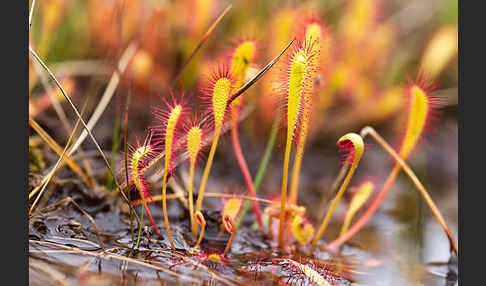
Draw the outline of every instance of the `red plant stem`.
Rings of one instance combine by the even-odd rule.
[[[236,231],[234,220],[231,217],[231,235],[228,241],[224,251],[223,254],[223,256],[229,253],[229,252],[231,248],[232,242],[233,242]]]
[[[326,248],[335,248],[341,245],[348,240],[358,232],[368,221],[374,213],[383,200],[393,184],[402,167],[397,163],[394,168],[390,174],[381,191],[367,210],[351,228],[337,239],[328,244]]]
[[[236,157],[239,165],[244,177],[246,185],[250,195],[253,199],[252,201],[253,207],[257,221],[261,229],[263,229],[263,223],[261,215],[261,211],[257,201],[255,200],[256,196],[254,188],[252,179],[242,152],[241,147],[239,142],[238,129],[238,115],[239,111],[233,110],[232,113],[232,126],[231,133],[233,148]]]

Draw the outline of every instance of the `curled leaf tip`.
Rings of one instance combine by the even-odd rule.
[[[227,231],[231,233],[231,235],[224,250],[223,255],[225,255],[230,251],[232,243],[234,239],[236,232],[235,224],[234,219],[230,216],[228,215],[224,215],[223,220],[224,226]]]
[[[238,214],[240,209],[241,209],[241,200],[239,199],[233,198],[229,200],[228,200],[225,205],[223,211],[223,223],[225,227],[228,232],[231,232],[234,224],[232,223]]]
[[[356,169],[364,151],[364,143],[362,138],[360,135],[351,132],[346,134],[339,139],[337,143],[341,150],[346,151],[345,160],[352,163],[349,169],[348,173],[345,178],[332,203],[328,212],[324,218],[320,227],[317,233],[312,241],[312,246],[315,246],[327,227],[330,221],[330,219],[339,201],[346,189]]]
[[[346,153],[344,156],[344,160],[352,163],[353,164],[357,164],[360,160],[363,154],[364,150],[364,144],[363,140],[361,136],[355,133],[347,133],[339,139],[337,143],[340,149]]]
[[[154,149],[149,145],[142,145],[134,150],[131,154],[128,155],[129,161],[128,167],[130,171],[130,175],[129,181],[133,183],[135,186],[135,188],[141,193],[139,194],[145,198],[150,198],[151,196],[148,183],[143,175],[139,170],[144,167],[151,158],[156,154]]]
[[[233,228],[232,219],[230,216],[226,215],[223,218],[223,223],[226,230],[226,231],[231,232],[232,232]]]
[[[195,214],[195,218],[197,222],[201,227],[201,231],[198,239],[196,243],[195,248],[199,247],[204,235],[206,223],[205,219],[203,215],[200,211],[196,211]]]
[[[205,219],[203,215],[200,211],[196,211],[195,216],[197,223],[203,227],[207,224],[206,223]]]

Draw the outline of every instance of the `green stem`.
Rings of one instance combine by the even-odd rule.
[[[253,184],[255,193],[256,194],[261,183],[270,159],[276,141],[281,114],[279,112],[275,118],[272,127],[269,139],[266,146],[265,151],[258,170]],[[237,220],[236,224],[236,228],[238,228],[242,222],[247,212],[251,205],[251,202],[248,198],[245,203]]]
[[[141,233],[142,228],[143,224],[144,208],[143,206],[142,208],[140,222],[139,230],[137,238],[136,247],[137,249],[139,246],[139,245]],[[142,205],[145,206],[144,197],[142,194]]]

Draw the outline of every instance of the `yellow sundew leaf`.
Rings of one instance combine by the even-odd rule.
[[[292,223],[292,231],[295,237],[299,242],[302,245],[306,245],[314,235],[314,228],[312,224],[308,222],[304,222],[304,221],[301,215],[296,215],[293,220]]]
[[[236,77],[238,81],[238,85],[242,84],[246,74],[249,66],[253,61],[256,49],[255,43],[249,40],[241,43],[237,46],[232,56],[231,63],[231,68],[230,70],[232,75]]]
[[[213,253],[213,254],[208,255],[208,259],[213,262],[218,263],[222,260],[221,259],[220,255],[216,254]]]
[[[231,232],[231,229],[227,227],[227,222],[225,221],[225,217],[228,217],[234,220],[238,214],[240,210],[241,206],[241,199],[231,198],[226,203],[224,207],[222,215],[223,219],[223,223],[225,226],[228,232]]]
[[[166,128],[165,141],[166,154],[171,154],[172,144],[174,136],[175,129],[179,119],[182,112],[182,106],[180,105],[176,105],[171,111],[168,119]],[[171,156],[166,156],[167,159]]]
[[[148,146],[142,146],[136,149],[132,156],[131,165],[130,163],[131,168],[130,172],[135,186],[142,196],[144,195],[143,187],[142,186],[142,182],[140,181],[139,168],[139,164],[143,157],[152,151],[150,146],[146,145]]]
[[[364,151],[364,144],[363,140],[361,136],[355,133],[347,133],[338,140],[338,144],[342,144],[346,141],[350,141],[352,144],[354,149],[353,153],[354,153],[352,165],[355,166],[360,160]]]
[[[458,49],[458,29],[457,24],[453,26],[445,26],[439,29],[435,34],[428,44],[422,57],[421,62],[421,69],[433,78],[443,71],[449,62],[457,55]]]
[[[175,249],[170,228],[170,224],[168,219],[166,201],[166,197],[167,179],[169,171],[169,162],[172,154],[173,142],[175,135],[175,131],[183,110],[182,105],[176,104],[170,111],[170,113],[166,123],[165,144],[165,159],[163,180],[162,193],[163,208],[164,220],[171,246],[172,249]]]
[[[306,60],[305,56],[304,51],[299,51],[295,56],[292,61],[290,68],[289,83],[287,105],[287,121],[288,127],[287,136],[293,136],[296,126],[298,118],[299,111],[303,100],[302,96],[303,83],[305,82]]]
[[[363,184],[359,186],[356,193],[353,197],[348,210],[346,214],[344,222],[340,234],[341,235],[346,232],[349,226],[352,219],[355,214],[367,200],[373,191],[374,189],[374,184],[371,182],[364,182]]]
[[[408,118],[407,124],[407,128],[399,154],[402,159],[406,160],[413,149],[421,135],[424,128],[427,116],[429,106],[428,105],[427,95],[423,89],[416,85],[412,85],[409,90],[411,99],[410,102]]]
[[[190,162],[192,165],[196,163],[197,156],[200,150],[201,146],[202,131],[200,127],[196,126],[194,126],[190,128],[190,129],[187,133],[187,150],[189,154]]]
[[[214,86],[212,99],[213,113],[215,121],[215,128],[217,129],[222,126],[227,106],[227,102],[230,96],[231,84],[230,79],[223,77],[218,79]]]

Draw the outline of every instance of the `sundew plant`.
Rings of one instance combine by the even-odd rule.
[[[29,26],[29,271],[32,284],[92,284],[101,279],[109,284],[254,285],[373,285],[391,264],[393,280],[415,285],[436,279],[449,286],[457,280],[457,208],[449,207],[457,194],[457,180],[453,154],[457,119],[457,6],[452,1],[407,4],[382,0],[316,1],[229,1],[207,0],[157,1],[30,1]],[[431,242],[441,241],[433,250],[445,260],[427,265]],[[426,19],[423,11],[442,11]],[[439,271],[426,271],[437,266]]]

